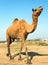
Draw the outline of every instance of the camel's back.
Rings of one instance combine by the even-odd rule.
[[[26,25],[27,25],[25,21],[23,20],[18,20],[18,22],[17,20],[15,24],[14,22],[11,26],[9,26],[7,30],[7,34],[10,36],[17,37],[15,36],[21,37],[21,35],[23,35],[26,31]]]
[[[27,24],[25,20],[19,20],[17,19],[13,21],[12,25],[8,27],[9,28],[7,29],[12,31],[13,29],[13,31],[18,29],[21,30],[25,30],[27,28]]]
[[[26,29],[27,25],[26,21],[24,20],[20,20],[19,25],[20,23],[20,28],[22,29]]]
[[[26,29],[27,23],[26,24],[25,20],[17,20],[19,19],[15,20],[12,24],[12,27],[22,30],[20,29]]]
[[[13,22],[12,23],[12,24],[16,24],[17,23],[19,19],[17,18],[15,18]]]

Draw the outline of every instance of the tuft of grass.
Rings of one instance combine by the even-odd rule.
[[[0,43],[5,43],[7,41],[0,41]]]
[[[39,47],[40,45],[43,46],[48,46],[48,44],[44,43],[39,43]]]
[[[33,41],[29,40],[31,41],[27,41],[28,45],[33,45],[44,46],[48,46],[48,44],[46,42],[38,40],[31,40]]]

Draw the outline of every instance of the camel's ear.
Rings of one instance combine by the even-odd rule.
[[[34,11],[34,9],[31,10]]]

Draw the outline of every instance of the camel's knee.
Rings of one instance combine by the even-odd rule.
[[[9,53],[7,53],[6,56],[9,56]]]

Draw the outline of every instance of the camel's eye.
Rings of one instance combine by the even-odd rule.
[[[34,10],[37,11],[37,9]]]

